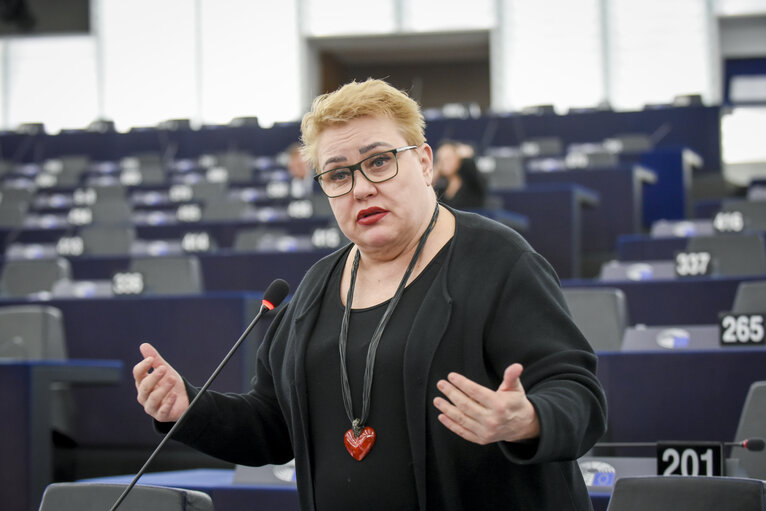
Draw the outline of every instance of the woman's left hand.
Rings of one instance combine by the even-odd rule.
[[[443,425],[466,440],[483,445],[501,441],[513,442],[539,437],[539,424],[534,407],[527,398],[520,379],[523,368],[517,363],[508,367],[505,371],[503,380],[496,391],[485,387],[457,373],[449,373],[447,380],[440,380],[436,386],[448,399],[438,397],[434,399],[434,406],[442,412],[438,417]]]

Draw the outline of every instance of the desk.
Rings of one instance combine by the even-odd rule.
[[[639,234],[620,236],[617,241],[617,251],[618,259],[622,261],[673,260],[676,253],[685,251],[689,239],[685,237],[667,237],[657,238]]]
[[[658,181],[655,173],[639,166],[620,168],[563,170],[546,172],[526,172],[527,183],[572,183],[584,186],[598,192],[600,201],[597,207],[585,209],[582,214],[583,232],[582,248],[584,252],[610,252],[615,250],[618,235],[642,232],[642,225],[644,186]]]
[[[257,252],[242,253],[223,250],[213,253],[199,253],[194,255],[199,258],[205,290],[209,292],[216,292],[265,290],[275,277],[284,278],[292,287],[297,287],[307,270],[322,257],[330,253],[330,249],[318,249],[313,251],[275,252]],[[115,273],[128,270],[131,260],[130,256],[82,256],[69,259],[74,280],[110,280]]]
[[[750,276],[746,277],[693,277],[671,280],[621,281],[603,281],[583,279],[562,280],[562,287],[608,287],[621,289],[626,296],[630,324],[663,325],[686,324],[713,324],[718,322],[718,312],[729,311],[733,303],[737,288],[740,282],[752,280],[762,280],[764,276]]]
[[[523,235],[531,245],[551,263],[560,278],[579,277],[581,272],[582,226],[583,209],[598,206],[599,198],[597,193],[583,186],[568,184],[537,184],[514,190],[493,191],[492,195],[501,198],[505,210],[518,213],[527,217],[529,222],[529,229]]]
[[[766,349],[733,348],[707,351],[670,352],[666,351],[644,352],[604,352],[599,354],[598,376],[606,392],[609,408],[608,434],[602,441],[625,442],[655,442],[659,440],[733,441],[746,395],[752,382],[766,380]],[[635,449],[625,455],[636,455]]]
[[[703,161],[699,155],[690,149],[683,147],[665,147],[652,150],[642,154],[639,160],[642,165],[655,171],[657,175],[657,184],[646,191],[643,215],[644,226],[650,227],[654,221],[662,219],[683,219],[692,217],[691,188],[693,169],[702,167]]]
[[[272,485],[247,485],[234,483],[234,470],[218,469],[202,469],[171,472],[146,473],[140,480],[139,484],[181,487],[205,492],[211,496],[216,510],[235,511],[299,511],[296,486]],[[610,494],[602,492],[592,492],[591,497],[595,511],[606,511]],[[86,480],[92,482],[128,484],[134,476],[124,476],[108,477]]]
[[[721,166],[720,106],[668,107],[621,112],[606,110],[572,113],[566,115],[550,114],[502,114],[469,119],[453,118],[429,119],[426,126],[426,137],[435,146],[443,137],[471,143],[481,151],[488,147],[518,147],[526,140],[539,137],[558,137],[566,148],[569,144],[598,142],[618,134],[641,133],[652,135],[658,148],[671,147],[688,147],[699,153],[706,165],[706,170],[717,171]]]
[[[686,251],[688,242],[692,238],[682,237],[660,237],[656,238],[644,235],[626,235],[620,236],[617,243],[618,260],[627,261],[656,260],[674,260],[676,252],[681,252]],[[765,244],[766,242],[766,231],[760,231],[759,233]],[[732,234],[732,236],[737,236],[737,234]]]
[[[61,309],[64,319],[64,327],[69,356],[75,358],[116,359],[130,370],[140,359],[139,344],[150,341],[174,367],[194,384],[202,385],[251,321],[260,303],[261,293],[215,293],[197,296],[124,297],[108,299],[56,299],[44,303]],[[137,402],[132,374],[118,384],[108,388],[75,388],[72,393],[77,412],[73,429],[75,439],[82,447],[154,447],[158,440],[151,421]],[[255,353],[272,313],[261,321],[216,380],[211,388],[224,392],[246,390],[253,371]],[[2,300],[2,304],[16,304],[22,301]]]
[[[331,220],[326,217],[313,217],[311,218],[265,221],[248,220],[234,221],[206,221],[178,223],[163,225],[135,225],[136,237],[140,239],[153,240],[181,239],[187,232],[207,232],[220,248],[229,248],[233,246],[237,233],[246,229],[262,228],[281,229],[292,234],[310,234],[314,229],[326,227]],[[12,242],[25,243],[56,243],[63,235],[72,235],[79,231],[77,227],[67,226],[50,228],[28,228],[21,230],[6,228],[0,228],[0,250],[3,254]]]
[[[123,364],[119,361],[95,360],[72,360],[63,361],[0,361],[0,406],[4,412],[0,427],[0,451],[2,455],[2,467],[0,471],[0,500],[4,509],[20,510],[37,510],[45,486],[51,482],[53,474],[51,430],[51,409],[50,390],[51,384],[60,382],[88,385],[117,384],[122,378]],[[97,421],[103,418],[105,412],[95,411],[91,420]]]

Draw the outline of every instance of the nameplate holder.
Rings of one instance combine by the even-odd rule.
[[[688,277],[707,276],[712,275],[713,263],[712,255],[708,252],[701,251],[699,252],[680,252],[675,254],[674,261],[675,259],[674,271],[676,276],[682,278]]]
[[[723,476],[723,446],[721,442],[657,442],[657,475],[706,476]]]
[[[144,276],[139,272],[127,272],[118,272],[113,275],[112,280],[112,290],[115,295],[125,296],[128,295],[139,295],[143,293],[145,289],[144,280]]]
[[[737,314],[729,312],[724,312],[719,315],[719,339],[721,347],[744,346],[764,346],[764,319],[765,313],[757,313]]]

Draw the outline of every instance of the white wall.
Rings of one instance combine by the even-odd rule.
[[[499,39],[494,39],[493,51],[500,54],[491,61],[503,87],[498,95],[493,96],[495,110],[514,110],[533,105],[552,104],[560,111],[566,111],[569,107],[592,106],[604,101],[607,95],[602,44],[603,34],[600,0],[504,0],[496,29],[501,34]]]
[[[16,126],[25,122],[43,121],[60,129],[82,127],[94,119],[98,112],[95,51],[93,38],[86,36],[68,36],[64,37],[44,37],[10,40],[3,45],[3,55],[5,63],[2,81],[4,85],[2,92],[5,98],[2,114],[4,126]]]
[[[12,128],[22,122],[44,122],[51,133],[61,128],[83,126],[101,115],[115,120],[120,128],[152,124],[172,118],[190,118],[195,122],[225,122],[239,115],[256,115],[267,125],[274,121],[298,119],[306,106],[311,64],[304,53],[304,36],[489,29],[490,33],[493,108],[516,109],[530,104],[551,103],[561,110],[574,106],[589,106],[605,99],[618,108],[637,108],[648,102],[669,102],[676,94],[699,93],[709,102],[718,102],[719,47],[715,15],[727,11],[766,12],[766,0],[697,0],[441,0],[383,0],[373,3],[345,0],[93,0],[93,36],[7,39],[0,43],[0,128]],[[757,37],[723,33],[725,55],[749,41],[763,55],[764,31]]]
[[[265,125],[278,121],[293,120],[301,115],[300,81],[301,59],[299,43],[296,1],[206,0],[92,0],[93,36],[23,37],[11,38],[0,42],[0,95],[0,127],[13,128],[24,122],[44,122],[48,132],[85,126],[96,118],[112,118],[120,129],[150,125],[173,118],[189,118],[195,123],[226,123],[234,117],[246,115],[258,116]]]

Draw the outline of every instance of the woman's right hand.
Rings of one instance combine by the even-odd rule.
[[[190,405],[184,382],[179,373],[172,368],[160,355],[156,349],[149,343],[143,343],[140,347],[140,351],[144,359],[133,367],[133,374],[137,391],[137,400],[144,407],[144,411],[159,422],[176,422]]]

